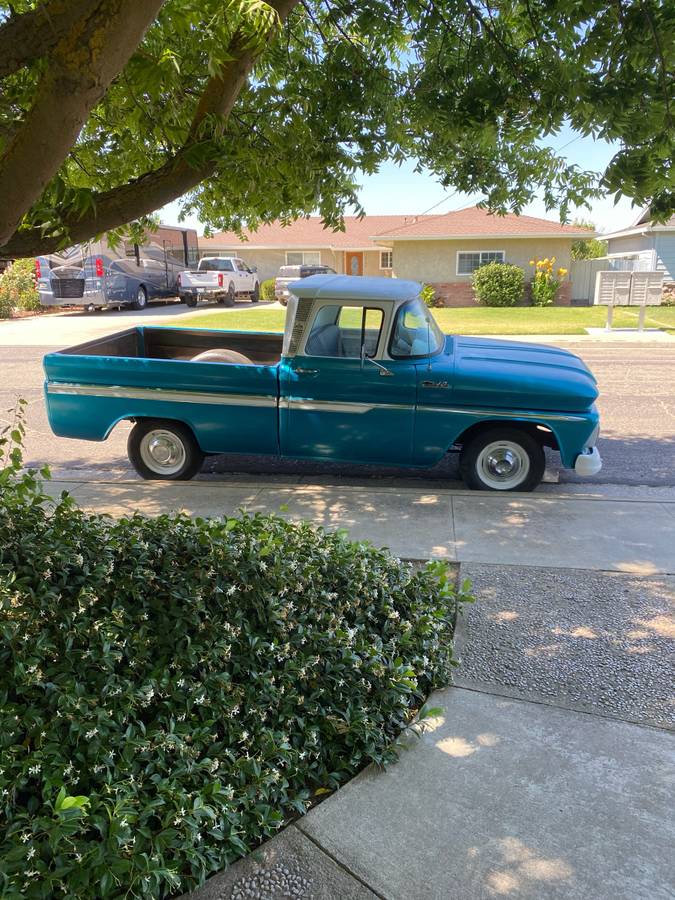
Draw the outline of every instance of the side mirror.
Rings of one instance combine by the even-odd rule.
[[[250,272],[253,273],[257,273],[258,270],[256,265],[250,267]]]

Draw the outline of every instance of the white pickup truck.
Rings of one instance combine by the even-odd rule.
[[[258,302],[260,295],[260,287],[259,278],[255,267],[249,267],[242,259],[235,257],[203,257],[199,262],[196,270],[184,270],[177,275],[177,289],[180,299],[189,306],[196,306],[200,300],[214,300],[226,306],[233,306],[238,296],[246,295],[254,303]]]

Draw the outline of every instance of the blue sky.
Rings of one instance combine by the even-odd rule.
[[[481,200],[481,195],[468,195],[444,190],[430,172],[415,172],[415,161],[411,160],[401,166],[390,163],[384,164],[376,175],[363,175],[360,199],[368,214],[420,214],[435,206],[433,212],[440,214],[465,207]],[[567,127],[557,135],[544,141],[545,145],[561,150],[569,161],[585,169],[603,171],[615,153],[618,145],[577,135]],[[612,196],[592,203],[591,210],[579,209],[580,217],[593,221],[602,233],[630,226],[640,211],[633,207],[630,200],[622,198],[616,206]],[[181,202],[177,201],[160,210],[161,220],[170,224],[177,222]],[[536,200],[523,211],[527,214],[552,219],[558,217],[555,211],[546,212],[542,202]],[[185,223],[202,231],[202,225],[196,218],[188,218]]]

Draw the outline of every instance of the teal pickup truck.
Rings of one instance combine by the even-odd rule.
[[[205,455],[224,452],[412,467],[431,467],[451,450],[459,450],[461,475],[469,487],[483,490],[526,491],[538,486],[544,473],[544,446],[558,450],[563,465],[587,476],[599,472],[597,386],[593,375],[579,358],[563,350],[534,344],[444,335],[419,297],[421,285],[405,280],[318,274],[293,284],[284,334],[139,326],[44,357],[46,401],[51,428],[59,436],[102,442],[122,419],[135,422],[128,441],[128,455],[138,474],[147,479],[189,479],[199,471]]]

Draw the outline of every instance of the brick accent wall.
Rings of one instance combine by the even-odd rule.
[[[444,307],[470,307],[478,305],[474,295],[471,283],[467,282],[438,282],[431,285],[436,291],[437,297],[443,302]],[[561,284],[555,303],[556,306],[571,306],[571,283],[568,279]],[[524,301],[519,305],[526,306],[530,305],[530,283],[526,283]]]

